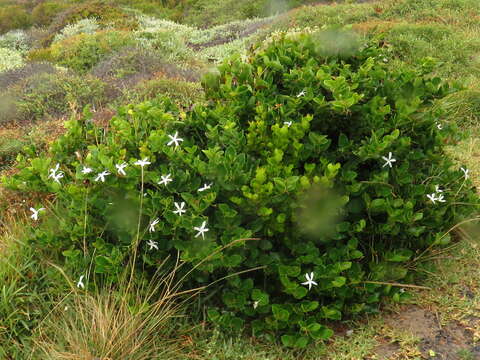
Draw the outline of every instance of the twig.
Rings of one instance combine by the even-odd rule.
[[[405,288],[411,288],[428,290],[432,290],[432,288],[425,286],[414,285],[408,284],[394,283],[396,282],[390,283],[391,282],[372,281],[363,281],[363,283],[370,284],[387,285]]]

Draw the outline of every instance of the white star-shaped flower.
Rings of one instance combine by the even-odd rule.
[[[160,185],[165,185],[165,187],[168,183],[173,181],[172,177],[171,179],[171,174],[166,174],[168,175],[163,175],[161,176],[161,180],[157,183]]]
[[[106,170],[98,174],[94,180],[94,181],[99,182],[97,181],[105,182],[105,177],[111,174],[110,173],[110,172]]]
[[[442,203],[446,202],[445,198],[444,200],[444,195],[442,194],[437,197],[437,201],[441,202]]]
[[[259,301],[255,301],[254,303],[253,301],[253,308],[256,309],[258,307],[259,303]]]
[[[117,173],[122,175],[125,176],[126,176],[126,172],[124,170],[128,165],[127,163],[124,163],[120,164],[116,164],[115,166],[117,170]]]
[[[178,136],[178,132],[177,132],[172,136],[173,135],[169,135],[167,136],[171,139],[167,144],[168,146],[172,146],[170,145],[175,144],[175,147],[179,146],[180,142],[183,142],[184,140],[180,138],[176,137]]]
[[[461,167],[461,170],[464,174],[465,179],[466,181],[469,177],[469,169]]]
[[[59,173],[54,173],[50,174],[50,176],[53,180],[59,184],[60,184],[60,179],[64,177],[64,176],[63,172],[57,172]]]
[[[440,123],[436,122],[436,125],[439,130],[442,130],[443,128],[443,127]]]
[[[206,183],[202,186],[204,187],[202,187],[197,190],[198,192],[202,192],[207,190],[210,189],[213,184],[214,183],[206,184]]]
[[[305,96],[306,93],[305,90],[302,90],[297,96],[297,98],[304,96]]]
[[[150,222],[149,229],[150,234],[151,232],[155,232],[155,227],[159,222],[159,218],[154,219],[151,223]]]
[[[283,124],[288,126],[286,127],[290,127],[292,125],[292,121],[285,121]]]
[[[58,162],[55,167],[50,169],[49,170],[50,175],[55,174],[59,169],[60,165]]]
[[[434,205],[438,199],[437,200],[436,193],[431,193],[433,194],[428,194],[426,195],[429,200],[431,200],[431,201]]]
[[[31,213],[32,211],[31,219],[35,220],[33,221],[38,221],[38,216],[40,211],[44,211],[45,209],[46,208],[41,208],[37,210],[31,207],[30,208]]]
[[[319,285],[313,280],[314,276],[314,274],[312,271],[310,274],[306,273],[305,276],[305,277],[307,281],[301,284],[304,285],[308,285],[310,291],[312,285]]]
[[[48,178],[51,178],[56,182],[60,184],[60,179],[64,177],[64,173],[62,171],[58,171],[60,166],[60,165],[58,162],[54,168],[49,169],[49,174]]]
[[[172,212],[180,216],[182,216],[183,213],[186,213],[185,206],[185,202],[181,202],[181,203],[174,202],[174,205],[176,209],[176,210]]]
[[[391,169],[392,167],[392,163],[397,161],[393,157],[392,152],[389,152],[388,157],[382,156],[382,159],[386,161],[386,163],[382,166],[384,167],[388,165]]]
[[[83,173],[81,174],[88,174],[94,171],[93,170],[93,169],[89,167],[85,166],[83,166],[83,168],[81,172]]]
[[[134,164],[134,165],[141,166],[142,168],[147,165],[151,164],[152,163],[148,161],[148,158],[144,158],[143,160],[137,160]]]
[[[81,275],[78,281],[76,286],[79,288],[80,288],[84,289],[85,287],[84,282],[83,284],[83,280],[85,276],[86,275]]]
[[[199,227],[194,227],[194,231],[195,230],[199,232],[195,235],[195,238],[201,235],[204,240],[204,234],[210,230],[207,228],[206,227],[206,221],[203,221],[202,225]]]
[[[150,240],[147,243],[148,247],[149,245],[149,250],[151,250],[155,248],[157,251],[158,249],[158,243],[156,241]]]
[[[435,192],[437,193],[441,193],[444,191],[442,190],[441,190],[439,185],[436,185],[435,188]]]

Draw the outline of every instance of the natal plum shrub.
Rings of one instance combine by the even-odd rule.
[[[451,91],[449,85],[428,75],[432,67],[427,62],[421,69],[386,68],[383,51],[373,43],[346,57],[328,56],[315,35],[299,35],[294,38],[280,35],[246,59],[232,58],[204,80],[208,102],[184,113],[165,100],[120,108],[107,130],[94,126],[87,111],[85,120],[68,122],[68,133],[52,145],[50,155],[34,158],[18,157],[19,173],[4,181],[14,189],[56,194],[56,203],[40,215],[31,232],[32,241],[48,251],[63,252],[68,270],[80,278],[93,262],[95,272],[114,280],[132,253],[139,271],[152,271],[169,255],[179,254],[192,287],[211,285],[209,319],[226,327],[239,329],[247,320],[255,334],[281,334],[284,345],[302,347],[312,339],[326,339],[333,333],[324,323],[363,311],[371,311],[382,296],[405,297],[391,282],[412,282],[411,266],[427,249],[449,243],[448,229],[479,207],[466,170],[455,167],[442,148],[454,129],[439,122],[430,104]],[[48,204],[28,204],[37,208]]]

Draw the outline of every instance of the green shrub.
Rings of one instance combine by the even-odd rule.
[[[16,29],[24,29],[30,27],[32,23],[30,14],[26,10],[20,6],[14,5],[10,5],[12,6],[0,7],[0,34]]]
[[[295,38],[279,36],[242,62],[238,57],[222,63],[217,74],[211,73],[204,81],[208,104],[195,106],[186,115],[166,100],[121,107],[111,121],[107,132],[93,124],[87,111],[84,120],[68,122],[68,133],[52,145],[50,155],[37,158],[19,157],[19,174],[4,180],[8,186],[23,191],[37,191],[56,194],[56,204],[41,215],[41,225],[32,228],[31,240],[44,249],[64,255],[67,270],[79,277],[93,264],[94,271],[114,281],[129,260],[137,260],[137,270],[153,272],[167,255],[179,256],[192,287],[210,285],[210,319],[226,328],[240,329],[247,320],[254,334],[279,334],[285,346],[303,347],[313,339],[327,339],[332,333],[326,322],[364,311],[374,311],[382,295],[401,300],[408,296],[389,283],[412,283],[415,261],[433,247],[449,244],[449,228],[478,208],[478,199],[469,179],[444,153],[444,143],[455,133],[452,127],[440,123],[430,104],[452,90],[439,79],[429,76],[430,62],[416,70],[401,65],[392,70],[385,66],[383,52],[372,43],[354,54],[327,57],[318,36],[299,35]],[[140,168],[138,160],[147,158],[152,163]],[[116,165],[125,163],[125,174],[118,173]],[[178,147],[172,142],[178,134],[183,140]],[[315,282],[308,286],[307,275]]]
[[[203,90],[200,84],[196,82],[190,82],[177,79],[160,78],[139,83],[125,95],[129,102],[141,102],[165,96],[169,97],[174,103],[180,107],[187,108],[191,106],[195,103],[201,102],[204,96]]]
[[[71,6],[67,4],[57,1],[45,1],[47,2],[42,2],[35,6],[32,11],[32,21],[34,25],[39,26],[48,26],[57,15]]]
[[[9,107],[6,107],[5,112],[0,112],[0,122],[25,121],[31,122],[47,117],[56,117],[66,114],[70,111],[77,111],[82,109],[85,105],[90,104],[94,106],[100,106],[104,101],[104,84],[100,80],[90,77],[83,77],[66,73],[56,72],[54,73],[40,73],[27,78],[8,89],[6,97],[11,99]],[[14,110],[10,109],[13,104]]]
[[[4,90],[19,83],[29,77],[43,73],[56,73],[57,69],[52,64],[48,63],[33,62],[29,62],[23,66],[14,68],[4,72],[0,74],[0,89]]]
[[[184,62],[194,57],[193,51],[187,47],[185,43],[177,33],[169,31],[159,31],[154,33],[145,32],[136,34],[137,39],[141,45],[147,49],[156,51],[159,56],[166,60],[173,62]]]
[[[102,60],[106,56],[126,46],[133,45],[133,41],[129,32],[123,31],[104,31],[93,34],[81,34],[67,38],[61,41],[55,42],[48,50],[44,56],[38,56],[38,53],[43,54],[41,50],[36,52],[37,56],[30,56],[31,59],[38,60],[51,60],[61,65],[77,71],[81,73],[85,73]]]
[[[96,19],[99,23],[105,27],[112,26],[118,29],[127,30],[133,30],[138,26],[137,21],[117,6],[114,2],[110,1],[93,0],[78,4],[69,8],[65,11],[59,14],[52,22],[49,28],[51,36],[53,36],[67,25],[74,24],[83,19],[92,18]]]

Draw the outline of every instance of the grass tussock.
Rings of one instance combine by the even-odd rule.
[[[145,289],[140,286],[131,286],[124,280],[119,287],[100,286],[99,290],[89,293],[74,289],[46,318],[39,329],[35,342],[36,352],[44,360],[83,360],[100,359],[153,360],[174,359],[180,350],[181,341],[173,334],[173,322],[180,316],[183,301],[177,292],[178,286],[174,283],[175,271],[170,272],[160,275],[152,283],[156,284]]]

